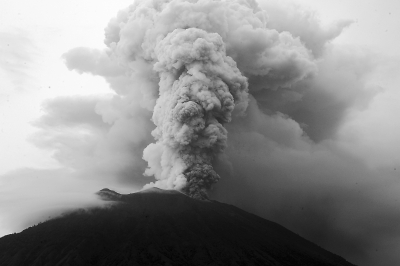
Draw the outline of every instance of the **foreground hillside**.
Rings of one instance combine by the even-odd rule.
[[[168,191],[153,189],[124,196],[104,188],[99,194],[103,199],[118,202],[108,208],[76,211],[59,218],[51,220],[25,230],[20,233],[6,236],[0,239],[0,257],[1,265],[13,266],[18,265],[47,266],[64,265],[78,266],[89,265],[251,265],[298,266],[302,265],[313,266],[351,266],[352,264],[306,240],[279,225],[243,211],[233,206],[216,202],[195,200],[175,191]]]

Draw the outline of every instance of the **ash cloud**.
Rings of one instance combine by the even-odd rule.
[[[211,187],[210,198],[230,203],[278,223],[359,265],[394,265],[400,262],[397,252],[400,237],[397,193],[399,161],[396,145],[400,125],[395,117],[399,95],[395,89],[400,81],[396,76],[398,65],[383,57],[362,49],[337,45],[332,41],[353,22],[345,19],[323,27],[315,14],[290,3],[279,1],[165,1],[138,1],[121,11],[110,21],[105,30],[105,50],[98,50],[82,47],[72,49],[63,55],[67,68],[83,75],[102,76],[110,86],[110,95],[88,97],[63,97],[50,100],[44,105],[44,115],[35,123],[40,132],[31,138],[35,144],[53,151],[55,160],[73,172],[74,180],[88,180],[97,184],[105,182],[137,190],[150,183],[164,187],[183,189],[190,175],[187,170],[193,169],[205,176],[212,172],[222,177],[217,184],[212,178],[202,186],[205,190]],[[188,148],[196,138],[209,149],[194,148],[206,171],[183,159],[192,156]],[[200,90],[205,96],[192,96],[181,92],[183,88],[192,93],[194,84],[201,84],[208,89]],[[216,130],[210,133],[216,146],[206,146],[210,139],[203,139],[206,126],[214,125]],[[229,104],[218,104],[223,97],[216,96],[214,83],[222,87]],[[240,85],[236,92],[230,87],[236,79]],[[199,106],[213,115],[204,115]],[[186,110],[176,119],[179,110]],[[196,40],[201,40],[201,45],[195,46]],[[145,172],[156,177],[143,176]]]
[[[128,70],[137,71],[138,65],[131,63],[140,62],[150,65],[159,78],[159,97],[156,102],[152,118],[156,128],[152,133],[157,142],[145,148],[143,158],[148,162],[147,175],[154,175],[157,180],[154,186],[179,189],[199,198],[206,198],[206,190],[220,178],[212,166],[213,159],[226,147],[227,132],[223,125],[231,120],[231,113],[236,114],[244,113],[247,103],[248,81],[243,75],[248,77],[250,84],[250,92],[265,89],[276,90],[280,88],[287,88],[316,72],[316,63],[310,51],[301,43],[300,39],[285,31],[280,32],[266,26],[267,14],[253,1],[197,1],[193,2],[181,1],[137,1],[111,21],[106,29],[106,43],[110,49],[110,53]]]
[[[325,52],[326,45],[328,44],[342,33],[342,31],[351,25],[354,21],[350,19],[344,19],[331,23],[330,25],[322,26],[317,14],[312,10],[308,10],[300,5],[290,1],[270,0],[259,1],[260,7],[266,10],[268,15],[267,27],[275,29],[280,32],[285,31],[289,32],[295,37],[299,37],[304,45],[309,49],[310,49],[313,55],[318,58],[322,56]]]
[[[152,127],[148,111],[138,106],[138,112],[131,108],[132,103],[115,96],[94,97],[88,96],[84,97],[71,96],[67,97],[59,97],[48,101],[43,105],[45,114],[33,124],[40,129],[30,140],[39,147],[53,151],[53,157],[63,166],[78,172],[80,176],[86,176],[96,179],[109,179],[138,187],[144,186],[147,180],[134,177],[141,175],[145,165],[141,158],[141,153],[151,139],[150,134]],[[141,111],[144,115],[138,115]]]

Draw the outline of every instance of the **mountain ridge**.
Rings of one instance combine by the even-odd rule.
[[[106,208],[94,208],[87,211],[78,210],[27,229],[20,233],[0,238],[0,260],[10,266],[25,265],[83,265],[254,265],[298,265],[355,266],[342,258],[323,249],[275,223],[244,211],[234,206],[214,201],[205,201],[193,199],[179,192],[152,188],[152,189],[130,194],[120,194],[109,189],[103,189],[96,193],[104,200],[115,202]]]

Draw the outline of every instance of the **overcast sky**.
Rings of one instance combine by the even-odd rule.
[[[5,195],[18,195],[27,190],[45,191],[53,188],[55,194],[78,183],[71,182],[67,172],[74,168],[67,164],[67,169],[53,156],[56,149],[47,144],[38,145],[37,134],[43,134],[43,125],[46,121],[36,122],[52,108],[58,108],[54,101],[45,106],[46,101],[60,96],[79,96],[108,95],[114,93],[101,75],[80,74],[67,68],[63,54],[76,47],[105,48],[104,39],[104,29],[109,21],[121,9],[133,2],[125,0],[105,0],[101,1],[87,0],[54,1],[46,0],[3,0],[0,12],[0,194],[0,225],[0,236],[10,233],[18,229],[10,227],[8,216],[16,215],[14,208],[26,211],[26,206],[11,200],[7,201]],[[353,47],[354,51],[368,51],[381,67],[368,76],[368,82],[373,83],[376,96],[369,103],[369,108],[352,111],[343,126],[334,134],[340,141],[336,146],[357,157],[370,167],[386,171],[383,166],[392,169],[400,166],[400,148],[398,144],[400,132],[400,124],[398,116],[400,109],[397,105],[400,95],[397,89],[400,83],[397,73],[400,54],[400,33],[400,2],[393,0],[292,0],[307,10],[314,10],[322,25],[327,27],[338,20],[347,19],[354,21],[332,43],[340,46]],[[89,180],[80,181],[85,193],[107,186],[108,182],[126,193],[141,188],[138,184],[127,185],[130,181],[122,182],[107,181],[105,176],[95,185]],[[78,200],[72,200],[67,203],[61,202],[44,211],[51,213],[51,209],[72,207]],[[80,195],[75,197],[94,205],[94,199]],[[34,223],[36,218],[23,222],[22,226]],[[38,197],[41,205],[48,199]],[[57,181],[52,180],[53,175],[58,175]],[[36,211],[33,203],[31,212]]]

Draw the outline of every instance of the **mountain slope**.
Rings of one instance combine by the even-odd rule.
[[[98,193],[104,200],[118,201],[112,207],[87,211],[76,211],[62,217],[48,221],[17,234],[6,236],[0,239],[0,257],[1,265],[41,265],[72,265],[76,266],[85,265],[228,265],[284,265],[331,266],[336,265],[351,266],[352,264],[304,239],[277,224],[248,213],[233,206],[217,202],[196,200],[178,192],[154,189],[127,195],[121,195],[105,188]]]

